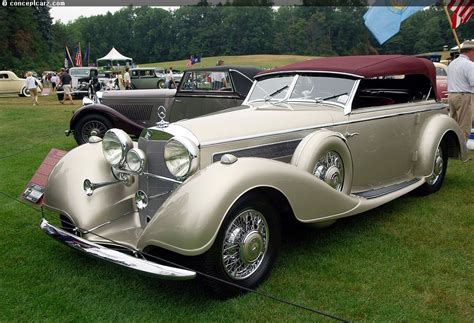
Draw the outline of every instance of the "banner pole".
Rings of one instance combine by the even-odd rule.
[[[444,2],[445,1],[441,0],[441,4],[443,7],[447,18],[452,32],[459,50],[460,50],[461,47],[460,42],[458,36],[456,32],[456,29],[452,27],[452,21],[448,11],[447,7]]]

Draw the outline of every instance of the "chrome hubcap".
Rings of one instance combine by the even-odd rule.
[[[344,168],[342,160],[340,156],[337,152],[333,151],[329,151],[321,157],[316,163],[314,169],[313,174],[320,179],[325,182],[333,188],[341,192],[343,187],[344,181]]]
[[[444,165],[443,155],[442,154],[442,150],[438,147],[435,155],[434,162],[434,166],[433,173],[429,178],[427,181],[429,185],[432,185],[436,183],[440,177],[442,173]]]
[[[241,280],[251,276],[260,266],[265,256],[268,244],[268,225],[265,219],[261,213],[253,209],[249,209],[242,212],[232,221],[226,230],[222,250],[222,261],[225,271],[232,279]]]

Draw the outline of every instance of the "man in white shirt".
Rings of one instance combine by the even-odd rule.
[[[126,90],[128,90],[132,88],[131,85],[131,79],[128,66],[127,68],[126,66],[124,76],[124,85]]]
[[[460,56],[451,62],[448,68],[448,99],[451,115],[457,122],[460,126],[465,136],[466,142],[469,137],[471,131],[472,119],[474,107],[474,41],[466,41],[461,45],[460,52]]]

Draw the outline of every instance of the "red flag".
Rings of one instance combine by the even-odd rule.
[[[474,0],[450,0],[447,7],[453,12],[452,19],[452,28],[454,29],[467,22],[474,13]]]

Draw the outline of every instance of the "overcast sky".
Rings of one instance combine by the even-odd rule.
[[[115,7],[102,7],[98,6],[90,7],[83,7],[69,6],[67,7],[52,7],[50,13],[52,17],[54,22],[60,20],[64,23],[70,22],[82,16],[86,17],[98,15],[105,14],[110,11],[112,13],[113,13],[119,10],[124,7],[113,6]],[[165,9],[172,10],[178,7],[162,7]]]

